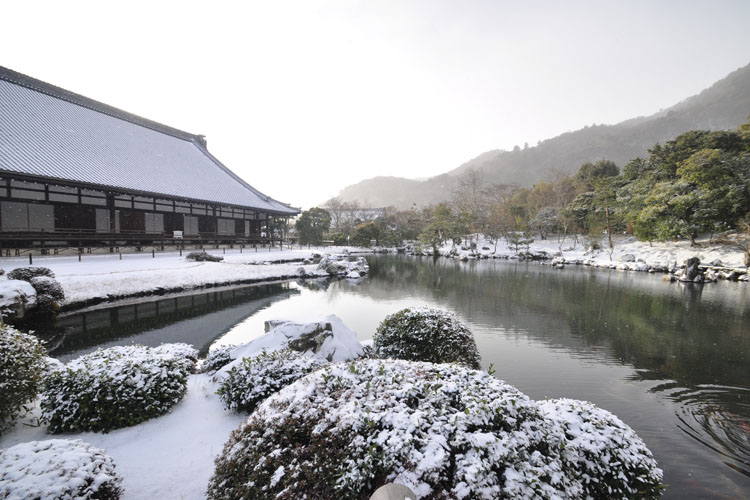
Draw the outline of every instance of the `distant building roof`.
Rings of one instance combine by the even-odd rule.
[[[214,203],[237,205],[285,215],[298,214],[299,210],[269,197],[250,186],[208,152],[204,138],[148,120],[4,68],[0,66],[0,172],[12,172],[58,180],[72,181],[139,192],[186,198]]]

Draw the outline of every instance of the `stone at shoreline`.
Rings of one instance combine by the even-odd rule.
[[[634,262],[637,260],[636,259],[635,255],[631,254],[625,254],[621,256],[620,255],[619,261],[622,262]]]
[[[700,275],[700,268],[699,270],[700,260],[696,257],[692,257],[687,260],[686,265],[685,273],[683,277],[683,281],[695,281],[696,277]]]

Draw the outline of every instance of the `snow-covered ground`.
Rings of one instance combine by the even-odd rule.
[[[98,448],[104,449],[114,460],[117,473],[123,477],[124,499],[154,499],[197,500],[205,498],[206,485],[214,469],[214,457],[219,454],[232,431],[248,416],[243,414],[225,411],[215,392],[217,387],[207,374],[190,375],[187,393],[181,402],[168,414],[133,427],[116,430],[109,433],[85,433],[48,435],[43,426],[37,426],[35,421],[41,413],[37,407],[11,430],[0,437],[0,448],[6,449],[20,443],[58,438],[69,439],[80,439]]]
[[[278,250],[260,249],[256,252],[246,249],[241,253],[239,249],[227,250],[225,255],[221,250],[212,250],[207,253],[225,258],[223,262],[192,262],[175,252],[159,252],[153,258],[151,253],[123,254],[121,260],[118,254],[94,255],[84,254],[80,262],[77,257],[61,256],[34,257],[32,265],[50,268],[63,287],[67,304],[153,293],[162,290],[187,290],[208,285],[225,285],[242,282],[253,282],[296,277],[299,267],[303,267],[307,275],[328,275],[323,271],[317,270],[315,264],[303,265],[301,260],[312,258],[313,254],[340,253],[347,251],[354,253],[363,249],[344,247],[326,247],[312,249]],[[28,266],[28,257],[0,258],[0,267],[7,272],[15,268]]]
[[[566,261],[581,261],[597,267],[608,267],[624,262],[623,256],[632,255],[635,261],[641,260],[650,267],[670,267],[674,262],[679,268],[688,258],[698,257],[702,264],[709,264],[720,259],[722,266],[744,270],[744,254],[740,249],[725,245],[708,245],[708,241],[699,241],[700,246],[691,247],[688,241],[670,242],[655,242],[651,245],[647,242],[639,241],[631,236],[618,236],[613,238],[614,248],[611,258],[606,237],[601,243],[603,249],[590,251],[587,247],[584,239],[580,238],[576,243],[571,236],[560,242],[557,236],[551,235],[547,240],[536,239],[530,244],[528,252],[532,254],[539,254],[544,252],[550,257],[556,256],[559,252]],[[495,243],[480,235],[471,241],[477,242],[475,251],[469,250],[466,244],[457,246],[447,243],[439,249],[440,254],[447,256],[453,251],[453,258],[514,258],[519,253],[503,239],[499,240],[495,249]],[[525,247],[521,247],[518,251],[525,252]],[[422,246],[424,250],[432,250]]]

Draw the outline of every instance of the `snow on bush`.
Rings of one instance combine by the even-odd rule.
[[[243,425],[233,433],[219,458],[208,488],[208,499],[266,498],[351,499],[368,498],[382,484],[393,482],[409,486],[419,498],[442,499],[550,498],[585,498],[585,487],[578,468],[566,455],[566,432],[558,422],[540,411],[536,403],[515,389],[485,373],[456,365],[390,360],[365,360],[329,365],[293,383],[262,402]],[[629,469],[616,471],[613,491],[644,482]],[[640,441],[633,435],[628,459],[639,460]],[[660,478],[659,471],[649,470],[649,480]],[[608,437],[603,431],[595,440]]]
[[[70,440],[54,439],[19,444],[0,452],[0,498],[9,500],[48,499],[102,500],[119,499],[122,493],[121,478],[116,474],[113,459],[102,450],[95,448],[80,440]]]
[[[134,425],[167,412],[183,397],[187,388],[187,379],[194,366],[191,356],[197,357],[197,352],[183,343],[152,348],[137,345],[121,346],[98,350],[69,362],[63,370],[54,373],[47,377],[41,404],[43,421],[47,423],[49,432],[104,431]]]
[[[256,356],[242,359],[240,363],[229,370],[217,392],[226,409],[252,412],[259,403],[282,388],[310,373],[328,364],[328,362],[310,354],[305,354],[286,349],[280,351],[264,352]]]
[[[18,280],[30,282],[33,278],[42,276],[51,278],[55,277],[54,273],[48,268],[44,267],[21,267],[10,271],[7,275],[8,280]]]
[[[480,356],[471,331],[453,313],[431,308],[406,308],[385,318],[377,328],[374,337],[374,343],[377,356],[416,361],[424,361],[438,363],[458,363],[471,368],[480,368]]]
[[[38,276],[33,278],[29,281],[34,288],[38,296],[44,295],[48,296],[57,303],[64,301],[65,295],[62,286],[57,280],[48,276]]]
[[[282,320],[272,320],[265,323],[266,334],[234,350],[229,354],[233,361],[222,368],[216,373],[215,378],[219,380],[223,379],[232,368],[240,363],[241,358],[248,358],[264,352],[269,352],[285,349],[289,349],[299,352],[309,352],[322,359],[334,362],[352,360],[364,356],[364,348],[357,338],[357,334],[345,325],[341,319],[334,315],[328,315],[318,321],[309,323],[299,323]]]
[[[31,335],[26,334],[6,325],[0,325],[0,431],[10,425],[13,420],[36,396],[40,388],[42,379],[47,370],[46,351],[39,340]]]
[[[189,253],[186,257],[187,260],[192,260],[198,262],[202,262],[206,261],[211,262],[221,262],[225,258],[221,257],[212,255],[204,251],[200,252],[193,252]]]
[[[609,498],[658,497],[661,490],[662,471],[658,467],[650,451],[631,428],[610,412],[598,408],[590,402],[567,399],[539,401],[539,406],[543,414],[557,425],[564,429],[567,441],[563,453],[563,460],[576,471],[576,476],[580,478],[586,496],[594,498]],[[623,481],[623,477],[631,480]]]
[[[208,354],[205,360],[202,361],[200,368],[201,373],[213,374],[220,369],[232,361],[231,354],[238,346],[234,344],[219,347],[211,350]]]

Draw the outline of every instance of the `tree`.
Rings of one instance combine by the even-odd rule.
[[[299,239],[300,245],[322,245],[324,236],[330,227],[331,219],[330,213],[326,210],[321,208],[315,207],[303,212],[297,220],[295,226]]]
[[[434,254],[437,254],[438,248],[447,239],[457,237],[456,226],[450,208],[446,205],[441,203],[436,206],[432,214],[430,223],[426,225],[420,234],[419,239],[424,243],[430,245],[433,249]]]
[[[536,216],[529,223],[529,228],[538,232],[541,240],[546,240],[548,234],[558,229],[560,222],[560,215],[557,208],[548,206],[543,208],[537,212]]]
[[[379,243],[379,238],[381,231],[379,224],[375,222],[369,221],[358,225],[355,229],[354,234],[352,239],[352,243],[357,246],[368,247],[370,246],[372,240],[375,240],[377,246]]]

